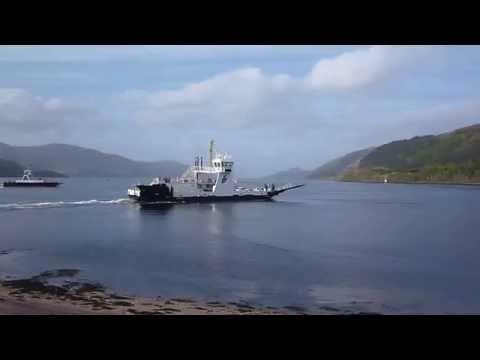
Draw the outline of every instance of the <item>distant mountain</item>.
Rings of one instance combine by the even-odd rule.
[[[293,168],[283,171],[258,179],[259,180],[267,182],[272,182],[274,181],[281,182],[304,181],[309,173],[310,171],[299,168]]]
[[[18,164],[14,162],[6,160],[0,159],[0,177],[14,177],[18,176],[22,174],[24,169]]]
[[[15,162],[2,159],[0,159],[0,177],[18,177],[22,176],[25,169],[25,167]],[[65,175],[60,173],[48,170],[38,170],[32,169],[34,177],[65,177]]]
[[[372,147],[369,148],[353,152],[338,158],[332,160],[319,167],[308,173],[307,178],[312,180],[325,179],[333,179],[343,175],[347,171],[356,167],[357,167],[361,159],[362,159],[375,149]]]
[[[313,170],[307,170],[296,167],[283,171],[258,179],[256,180],[267,181],[289,182],[296,181],[314,180],[327,179],[335,179],[342,175],[351,168],[358,166],[359,161],[374,149],[373,147],[357,151],[356,151],[330,161]]]
[[[480,182],[480,124],[478,124],[435,136],[423,136],[405,140],[395,141],[378,147],[361,159],[357,167],[348,171],[342,176],[342,180],[382,181],[386,178],[393,182],[452,182],[457,183],[466,182]]]
[[[179,176],[188,166],[174,161],[162,161],[150,162],[136,161],[117,155],[104,153],[96,150],[75,146],[63,144],[52,144],[36,146],[12,146],[4,143],[0,143],[0,158],[19,164],[22,168],[22,174],[24,167],[30,167],[34,169],[43,169],[72,176],[112,177],[159,176]]]
[[[67,175],[57,172],[49,170],[36,170],[34,169],[32,170],[34,178],[35,177],[48,177],[61,178],[68,177]]]

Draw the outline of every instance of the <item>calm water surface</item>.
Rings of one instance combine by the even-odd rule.
[[[79,268],[83,278],[99,281],[114,290],[127,295],[178,297],[224,301],[245,300],[255,304],[275,306],[300,306],[316,312],[326,306],[341,310],[392,313],[480,313],[480,221],[480,187],[310,182],[306,187],[281,195],[275,202],[264,202],[180,205],[160,210],[143,210],[126,199],[126,189],[133,183],[150,179],[91,179],[69,178],[58,189],[24,189],[0,188],[0,251],[9,250],[8,254],[0,255],[0,275],[28,276],[47,270],[61,268]]]

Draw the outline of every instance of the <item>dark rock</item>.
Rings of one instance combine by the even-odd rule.
[[[232,302],[228,304],[233,305],[238,307],[238,308],[254,310],[255,308],[247,303],[238,303]]]
[[[68,290],[58,286],[50,285],[44,283],[35,278],[29,279],[9,280],[3,281],[4,286],[11,289],[16,289],[20,293],[24,293],[39,292],[37,293],[59,296],[65,295]]]
[[[164,308],[161,310],[165,311],[174,312],[180,312],[181,310],[173,308]]]
[[[72,277],[77,275],[81,272],[77,269],[55,269],[57,270],[52,270],[43,272],[34,278],[42,278],[47,279],[51,278],[68,277]]]
[[[381,313],[369,312],[359,312],[354,315],[374,315],[379,316],[377,315],[382,315]]]
[[[250,312],[253,310],[249,309],[240,308],[237,310],[241,313],[245,313]]]
[[[225,305],[217,301],[212,301],[214,302],[207,302],[207,305],[211,307],[225,307]]]
[[[109,296],[111,299],[120,300],[130,300],[130,298],[114,294],[113,294]]]
[[[291,311],[300,312],[306,312],[306,309],[302,307],[298,306],[285,306],[284,308]]]
[[[172,301],[184,303],[192,303],[195,301],[188,299],[178,298],[175,298],[171,299]]]
[[[97,283],[82,283],[80,287],[76,289],[76,292],[80,294],[94,292],[105,292],[105,289],[101,284]]]
[[[319,306],[319,309],[326,311],[335,312],[339,312],[342,310],[329,306]]]
[[[149,315],[162,314],[161,312],[143,311],[139,311],[135,309],[132,308],[127,310],[129,312],[136,315]]]
[[[112,305],[119,306],[132,306],[133,304],[129,302],[123,301],[116,301],[112,302]]]

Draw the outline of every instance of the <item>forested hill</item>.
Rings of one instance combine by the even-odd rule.
[[[396,141],[377,147],[361,159],[357,167],[346,172],[340,179],[345,180],[382,181],[386,178],[391,181],[408,182],[480,182],[480,124],[478,124],[435,136],[429,136],[415,137],[411,139]]]
[[[361,159],[363,158],[375,148],[369,148],[350,153],[339,158],[334,159],[324,164],[310,172],[306,178],[316,180],[321,179],[333,179],[337,178],[342,175],[347,171],[357,167]]]

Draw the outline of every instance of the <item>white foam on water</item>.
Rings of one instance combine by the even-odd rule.
[[[51,208],[64,207],[88,206],[99,205],[111,205],[128,203],[131,201],[127,198],[119,198],[121,199],[107,200],[100,200],[92,199],[94,200],[76,201],[66,201],[50,202],[28,203],[0,204],[0,210],[31,209]]]

